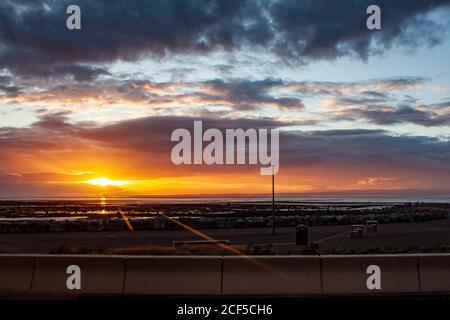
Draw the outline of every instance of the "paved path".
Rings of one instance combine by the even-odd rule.
[[[0,253],[48,253],[54,249],[63,245],[78,248],[97,248],[101,246],[116,248],[147,245],[172,246],[173,241],[197,240],[201,238],[183,230],[151,230],[153,231],[115,232],[82,232],[60,233],[12,234],[0,234]],[[348,234],[349,226],[318,226],[309,228],[309,236],[311,241],[319,241],[321,248],[331,248],[339,246],[350,247],[379,246],[429,246],[450,244],[450,219],[435,221],[412,223],[384,224],[380,225],[380,232],[368,234],[363,239],[350,239]],[[293,245],[295,241],[294,227],[277,228],[277,235],[271,235],[271,228],[232,229],[199,230],[216,240],[228,240],[234,245],[271,243],[281,245]]]
[[[11,234],[0,234],[0,253],[47,253],[56,248],[65,245],[71,247],[86,247],[97,248],[101,246],[112,247],[125,247],[145,245],[172,246],[173,241],[200,240],[201,238],[184,230],[151,230],[153,231],[115,232],[81,232],[59,233]],[[275,235],[271,235],[271,228],[227,229],[198,230],[217,240],[228,240],[234,245],[268,243],[295,243],[295,230],[292,226],[284,228],[278,228]],[[330,226],[326,227],[311,227],[309,236],[313,242],[322,238],[348,230],[348,226]]]

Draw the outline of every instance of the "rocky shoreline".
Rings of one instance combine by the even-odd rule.
[[[268,216],[226,217],[194,217],[186,216],[166,218],[162,216],[129,218],[128,220],[134,231],[157,230],[169,230],[180,229],[182,224],[197,229],[221,229],[244,228],[260,228],[272,226],[272,218]],[[424,212],[402,213],[359,214],[335,215],[330,214],[314,215],[277,215],[275,221],[277,227],[291,227],[301,224],[309,226],[361,224],[368,220],[377,220],[381,223],[398,223],[428,221],[449,218],[449,212],[422,211]],[[58,220],[50,219],[12,220],[0,220],[0,233],[34,233],[57,232],[90,232],[113,231],[126,231],[130,229],[124,219],[117,217],[90,219],[68,219]]]

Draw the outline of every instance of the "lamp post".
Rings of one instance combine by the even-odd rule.
[[[272,234],[275,235],[275,190],[274,181],[275,183],[274,176],[274,168],[272,165]]]

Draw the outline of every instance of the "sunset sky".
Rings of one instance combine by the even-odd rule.
[[[280,169],[277,178],[277,192],[294,194],[372,190],[414,192],[450,194],[450,1],[425,0],[353,1],[229,0],[195,1],[78,1],[18,1],[2,0],[0,4],[0,197],[61,197],[205,194],[263,194],[271,191],[270,176],[259,176],[259,165],[173,165],[169,155],[175,143],[170,141],[170,133],[177,128],[193,129],[193,120],[203,120],[205,128],[280,128]],[[366,6],[376,3],[382,8],[382,30],[366,29]],[[82,30],[66,29],[66,7],[71,4],[80,5]]]

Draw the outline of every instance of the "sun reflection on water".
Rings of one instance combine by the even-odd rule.
[[[100,200],[100,206],[105,207],[106,205],[107,198],[105,197],[101,197]],[[101,214],[105,214],[106,212],[107,211],[103,208],[100,213]]]

